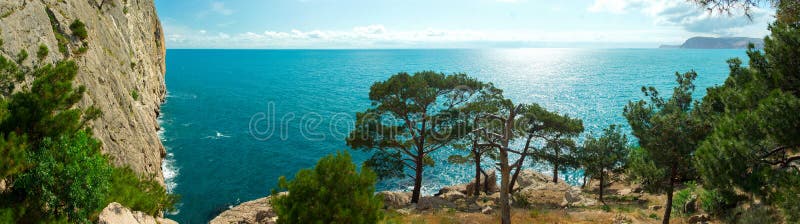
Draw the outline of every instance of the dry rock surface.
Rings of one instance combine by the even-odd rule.
[[[139,173],[153,176],[163,182],[161,164],[165,151],[157,134],[159,108],[166,96],[165,79],[165,49],[163,32],[152,0],[5,0],[0,2],[0,37],[3,43],[0,47],[0,55],[13,60],[22,49],[31,55],[22,62],[23,66],[31,68],[65,59],[74,60],[80,68],[75,83],[86,86],[87,92],[79,106],[84,108],[93,105],[103,110],[103,116],[91,123],[95,136],[103,142],[103,150],[118,165],[127,165]],[[83,41],[73,35],[69,27],[72,22],[78,19],[85,23],[88,36],[86,40],[86,51],[82,53]],[[49,49],[49,55],[40,60],[35,54],[41,44]],[[67,50],[62,54],[56,34],[67,38],[61,43]],[[27,85],[32,80],[28,79],[21,86]]]
[[[138,211],[132,211],[118,203],[114,202],[108,205],[100,214],[98,220],[98,224],[178,224],[175,221],[167,219],[153,217]]]
[[[272,209],[269,196],[251,201],[245,202],[226,211],[225,211],[210,221],[210,224],[274,224],[277,220],[277,216]]]

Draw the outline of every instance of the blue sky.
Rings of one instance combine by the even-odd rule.
[[[526,0],[379,0],[367,1],[345,0],[200,0],[192,1],[156,0],[157,10],[164,26],[168,48],[318,48],[322,49],[339,48],[484,48],[507,47],[656,47],[661,44],[677,44],[692,36],[736,36],[761,37],[767,34],[767,24],[773,20],[774,10],[769,8],[755,8],[752,22],[740,15],[733,16],[710,14],[694,5],[680,0],[580,0],[560,1]]]

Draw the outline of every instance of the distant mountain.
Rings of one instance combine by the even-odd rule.
[[[662,45],[658,48],[675,48],[698,49],[732,49],[747,48],[749,43],[754,43],[756,46],[756,48],[763,48],[764,43],[762,39],[757,38],[737,37],[724,37],[720,38],[708,37],[692,37],[687,40],[681,45]]]

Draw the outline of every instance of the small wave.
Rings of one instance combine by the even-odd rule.
[[[172,193],[176,186],[177,188],[177,183],[175,179],[179,174],[179,168],[175,164],[174,153],[167,153],[167,155],[164,159],[162,163],[162,171],[164,178],[165,184],[168,192]]]
[[[215,135],[209,136],[204,137],[204,139],[213,139],[215,140],[223,138],[228,138],[232,136],[226,135],[218,131],[215,131]]]

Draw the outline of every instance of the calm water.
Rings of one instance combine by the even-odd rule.
[[[493,82],[505,91],[506,96],[518,102],[532,102],[583,119],[588,132],[597,133],[608,124],[626,124],[621,112],[627,101],[641,98],[640,86],[653,85],[666,92],[674,85],[674,73],[693,69],[699,72],[697,97],[704,95],[706,87],[722,83],[727,75],[726,59],[734,57],[745,58],[744,50],[626,49],[510,49],[498,50],[167,50],[167,100],[162,109],[162,138],[169,154],[165,168],[170,188],[182,197],[178,212],[168,216],[182,223],[205,223],[230,205],[266,196],[275,185],[279,175],[293,175],[298,169],[311,167],[321,156],[347,148],[343,136],[351,125],[354,114],[370,106],[368,95],[370,85],[401,71],[435,70],[448,73],[465,72],[484,81]],[[446,155],[452,151],[446,148],[437,152],[438,165],[426,170],[424,191],[429,194],[442,186],[469,181],[472,171],[469,166],[446,164]],[[251,120],[266,114],[276,117],[274,134],[251,134]],[[379,189],[409,189],[412,183],[406,180],[388,180],[379,183]],[[368,157],[364,152],[350,151],[359,163]],[[567,180],[575,183],[579,172],[567,172]],[[269,130],[266,122],[255,123],[256,130]],[[546,163],[533,166],[549,174]],[[274,112],[270,112],[269,105],[274,105]]]

